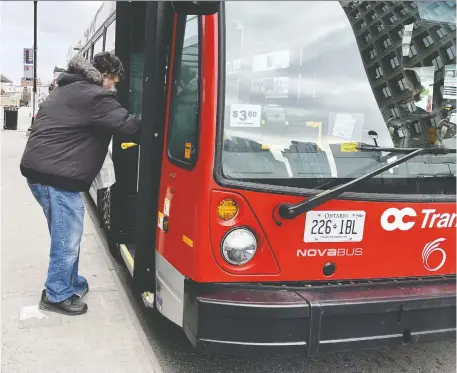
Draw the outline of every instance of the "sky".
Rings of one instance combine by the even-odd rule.
[[[84,31],[89,25],[102,1],[38,1],[37,12],[37,47],[37,75],[44,83],[52,80],[54,66],[66,68],[66,58],[69,46],[76,43],[83,38]],[[20,80],[23,75],[23,48],[33,48],[33,1],[0,1],[0,72],[4,74],[16,84],[20,84]]]

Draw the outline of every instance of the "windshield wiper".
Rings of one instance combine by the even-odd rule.
[[[279,206],[278,213],[281,218],[286,219],[292,219],[317,207],[345,192],[355,185],[361,182],[369,179],[411,159],[420,155],[438,155],[455,154],[457,149],[439,148],[394,148],[371,146],[361,146],[357,148],[363,151],[378,151],[406,154],[405,156],[360,177],[343,184],[339,185],[334,188],[325,191],[307,199],[297,204],[282,204]]]

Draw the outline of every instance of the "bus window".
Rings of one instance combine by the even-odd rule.
[[[225,35],[226,62],[225,81],[224,144],[222,153],[223,177],[230,180],[272,185],[315,189],[331,180],[336,183],[345,179],[358,177],[389,162],[378,152],[349,151],[344,143],[363,143],[375,145],[368,132],[375,131],[379,146],[405,148],[437,146],[455,147],[455,138],[442,141],[432,134],[443,120],[455,121],[452,108],[456,106],[455,88],[445,78],[445,71],[450,77],[455,65],[455,16],[426,22],[417,10],[395,17],[395,5],[386,5],[386,16],[379,20],[351,19],[356,13],[357,1],[351,7],[344,1],[289,2],[262,2],[263,11],[259,13],[258,2],[226,2]],[[397,193],[414,194],[420,189],[412,180],[424,180],[423,175],[447,175],[440,181],[420,181],[431,186],[426,190],[442,190],[438,184],[451,193],[451,184],[455,184],[455,155],[417,157],[362,184],[358,190],[364,192]],[[444,2],[433,2],[427,9],[439,7],[455,13],[455,8]]]
[[[131,33],[131,42],[130,57],[130,82],[129,87],[130,91],[129,100],[129,109],[131,113],[136,115],[141,118],[142,108],[143,81],[144,61],[144,22],[137,22],[132,26]]]
[[[107,51],[114,51],[115,49],[115,34],[116,24],[116,20],[115,20],[107,27],[106,31],[106,35],[105,46],[104,50]]]
[[[93,46],[93,52],[92,57],[98,53],[99,53],[103,51],[103,36],[96,40]]]
[[[176,61],[172,106],[168,145],[168,153],[171,158],[189,165],[194,165],[197,157],[198,112],[199,90],[198,80],[199,78],[199,68],[198,17],[194,16],[188,16],[185,26],[184,39],[180,57]]]

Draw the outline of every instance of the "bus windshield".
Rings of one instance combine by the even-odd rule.
[[[325,189],[324,185],[343,182],[379,168],[403,156],[394,152],[360,151],[360,144],[393,148],[456,147],[456,40],[455,1],[423,2],[312,1],[242,2],[225,2],[225,103],[223,125],[222,176],[225,180],[310,189]],[[456,155],[421,155],[380,174],[359,188],[363,192],[420,194],[425,193],[455,194]]]

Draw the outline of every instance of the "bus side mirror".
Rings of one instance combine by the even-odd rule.
[[[186,15],[211,15],[219,12],[221,1],[172,1],[172,5],[176,13]]]
[[[368,133],[369,137],[374,141],[376,147],[378,146],[377,139],[378,139],[378,135],[376,131],[370,130]]]

